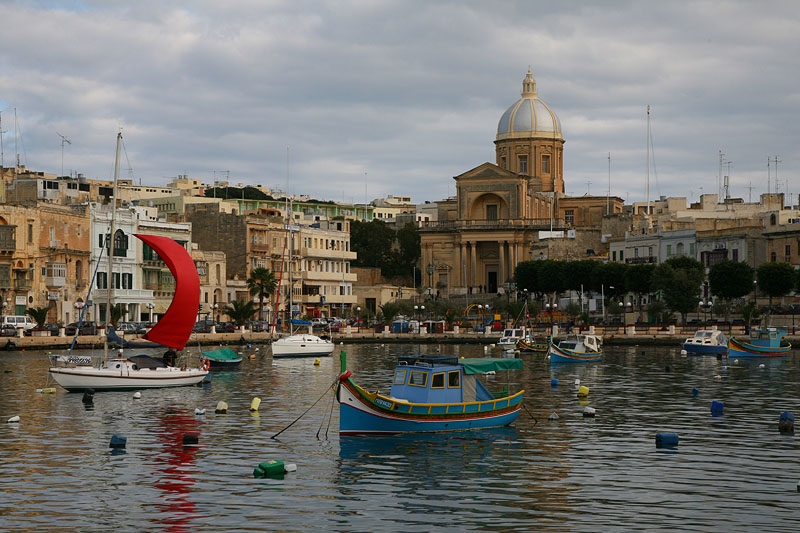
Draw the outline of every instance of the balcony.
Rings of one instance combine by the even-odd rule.
[[[10,289],[12,286],[12,280],[10,279],[0,279],[0,289]]]
[[[271,248],[268,244],[262,243],[257,243],[251,242],[249,245],[250,250],[256,252],[268,252],[272,249]]]
[[[66,286],[66,278],[62,276],[49,276],[44,278],[45,284],[48,288],[53,288],[62,287]]]
[[[456,232],[473,230],[477,231],[486,230],[549,230],[551,227],[561,229],[571,227],[571,225],[566,223],[563,219],[556,219],[542,218],[540,219],[499,219],[495,220],[489,219],[460,220],[452,221],[422,221],[419,230],[421,232]]]
[[[301,247],[299,251],[295,255],[300,257],[311,258],[318,258],[329,259],[335,261],[353,261],[357,259],[357,254],[356,252],[331,249],[326,249],[310,247]]]
[[[0,225],[0,252],[12,252],[16,250],[16,246],[15,233],[16,225]]]
[[[28,279],[20,278],[14,278],[13,283],[14,281],[14,289],[19,290],[30,290],[32,285],[32,281]]]
[[[293,272],[292,277],[296,280],[318,281],[347,282],[357,282],[357,275],[353,273],[329,272],[309,271],[303,271],[301,272]]]

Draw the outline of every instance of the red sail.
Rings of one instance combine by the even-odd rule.
[[[176,350],[183,349],[192,333],[198,311],[198,306],[200,298],[200,290],[199,277],[193,260],[185,248],[172,239],[166,237],[136,234],[135,236],[151,247],[167,265],[176,281],[175,294],[171,304],[166,313],[156,325],[143,337],[149,340]]]

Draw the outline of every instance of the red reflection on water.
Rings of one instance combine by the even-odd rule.
[[[156,459],[157,463],[164,467],[159,469],[160,474],[153,486],[163,493],[162,499],[164,503],[155,506],[160,512],[152,521],[168,526],[167,531],[177,532],[191,531],[190,522],[195,518],[202,516],[197,513],[197,505],[186,497],[196,481],[195,477],[199,471],[195,468],[196,462],[197,446],[183,446],[183,438],[185,434],[199,434],[203,422],[187,414],[169,410],[159,419],[163,430],[158,432],[157,437],[163,444],[163,449]]]

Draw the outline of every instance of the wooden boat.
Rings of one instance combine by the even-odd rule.
[[[723,332],[716,330],[697,330],[692,337],[687,338],[682,345],[682,349],[689,355],[709,355],[724,354],[728,352],[728,339]]]
[[[588,334],[575,334],[565,337],[556,345],[551,338],[549,344],[548,355],[551,363],[570,363],[597,362],[602,360],[602,352],[601,348],[602,340],[600,336]]]
[[[503,358],[462,359],[453,356],[427,355],[401,357],[395,369],[391,390],[388,395],[367,391],[355,383],[346,367],[345,352],[341,353],[341,373],[337,390],[337,399],[340,405],[340,435],[385,434],[466,430],[507,426],[515,421],[522,406],[524,391],[498,398],[494,397],[477,378],[476,374],[522,368],[522,360]]]
[[[729,341],[728,346],[728,353],[729,357],[767,357],[786,356],[791,349],[791,344],[783,338],[788,332],[782,328],[771,327],[761,328],[752,328],[749,340],[740,340],[732,337]]]
[[[207,360],[209,369],[228,369],[238,367],[244,358],[232,350],[227,348],[222,348],[215,350],[209,351],[202,354],[204,361]]]
[[[522,353],[544,353],[548,352],[549,342],[545,339],[538,339],[529,336],[519,340],[516,345],[516,350]]]

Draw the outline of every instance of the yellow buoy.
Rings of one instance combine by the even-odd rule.
[[[580,386],[580,387],[577,394],[579,397],[584,396],[588,396],[589,392],[589,388],[585,386]]]
[[[216,413],[220,413],[222,414],[227,413],[228,405],[227,403],[223,401],[219,401],[216,407],[215,412]]]
[[[321,364],[320,359],[316,358],[314,362],[314,366],[319,366]]]
[[[251,402],[250,411],[258,411],[261,401],[261,399],[255,396]]]
[[[55,388],[44,388],[42,389],[41,390],[42,394],[53,394],[57,391],[56,390]]]

